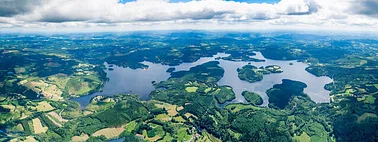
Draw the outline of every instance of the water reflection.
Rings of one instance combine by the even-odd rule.
[[[76,101],[80,104],[83,109],[90,103],[91,98],[99,95],[106,96],[112,96],[116,94],[121,94],[125,93],[138,94],[142,100],[148,100],[150,92],[155,89],[152,84],[152,81],[160,82],[166,80],[170,77],[170,73],[165,72],[170,66],[158,64],[153,63],[144,61],[146,62],[141,62],[149,67],[145,69],[137,69],[125,68],[114,65],[111,66],[112,70],[109,70],[109,64],[105,63],[103,64],[108,68],[105,72],[107,73],[107,78],[109,78],[109,81],[105,83],[104,87],[102,92],[93,93],[93,94],[77,98],[73,98],[70,100]],[[215,58],[220,57],[225,57],[229,55],[223,53],[219,53],[211,57],[205,57],[201,58],[195,62],[191,63],[183,63],[177,66],[172,66],[176,68],[175,72],[176,71],[188,70],[192,67],[211,61],[215,60]]]
[[[271,60],[264,58],[260,52],[256,52],[256,56],[252,58],[262,59],[266,62],[238,62],[223,60],[217,60],[221,63],[219,65],[225,70],[225,74],[218,83],[218,85],[228,85],[232,87],[237,97],[231,102],[245,102],[244,97],[240,94],[244,91],[249,91],[257,93],[264,99],[264,105],[268,105],[268,97],[265,92],[275,84],[279,84],[282,83],[282,79],[289,79],[299,81],[306,83],[308,87],[304,90],[311,98],[314,102],[329,102],[329,92],[323,88],[325,84],[332,82],[332,79],[325,77],[317,77],[304,70],[308,65],[304,63],[293,61]],[[136,69],[124,68],[116,66],[112,66],[113,70],[106,69],[107,77],[110,79],[105,84],[102,92],[95,93],[90,95],[71,99],[80,103],[82,107],[86,107],[89,103],[91,98],[98,95],[111,96],[117,94],[126,93],[139,94],[142,100],[146,100],[149,99],[149,93],[154,90],[154,88],[151,82],[154,81],[160,82],[168,79],[171,75],[165,71],[171,66],[151,63],[152,62],[142,62],[150,67],[147,69]],[[256,67],[272,65],[280,65],[284,73],[264,75],[264,79],[259,82],[251,83],[238,79],[237,69],[242,67],[250,63]],[[210,61],[214,61],[217,57],[227,57],[229,54],[219,53],[212,57],[204,57],[192,63],[183,63],[175,67],[177,71],[189,70],[190,68]],[[293,63],[293,66],[288,64]],[[107,63],[104,64],[108,67]]]
[[[261,59],[265,60],[265,62],[236,62],[230,61],[220,60],[220,65],[225,71],[223,78],[217,83],[220,85],[227,85],[232,86],[235,93],[237,97],[231,102],[245,102],[244,97],[240,94],[244,91],[249,91],[257,93],[262,97],[264,102],[263,105],[268,105],[268,97],[265,92],[275,84],[281,84],[283,79],[289,79],[299,81],[306,83],[308,87],[303,91],[308,94],[313,101],[318,102],[329,102],[329,94],[330,92],[324,89],[324,85],[333,82],[329,77],[317,77],[309,73],[304,69],[308,67],[307,64],[299,62],[293,61],[271,60],[264,58],[260,52],[255,52],[257,56],[253,56],[254,58]],[[257,67],[272,65],[278,65],[282,67],[283,73],[275,74],[271,74],[265,75],[262,81],[251,83],[243,81],[238,78],[237,69],[242,67],[250,63]],[[294,65],[290,65],[291,62]]]
[[[113,65],[112,70],[107,69],[105,72],[107,73],[107,78],[109,78],[109,81],[105,83],[104,87],[102,92],[98,92],[90,95],[71,99],[80,103],[81,107],[86,107],[90,102],[91,98],[99,95],[108,96],[112,96],[116,94],[120,94],[127,93],[136,94],[140,95],[141,100],[149,100],[149,94],[154,88],[151,82],[154,81],[160,82],[166,80],[170,77],[170,74],[165,71],[170,67],[168,66],[159,64],[155,64],[150,62],[142,62],[150,67],[146,69],[138,69],[124,68],[117,66]],[[110,66],[106,63],[104,63],[106,67]]]

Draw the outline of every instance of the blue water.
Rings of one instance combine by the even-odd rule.
[[[305,63],[294,61],[272,60],[264,58],[260,52],[254,52],[257,54],[253,58],[265,60],[265,62],[236,62],[223,60],[219,60],[220,64],[219,66],[223,68],[225,71],[224,75],[218,83],[218,85],[228,85],[232,87],[235,93],[236,97],[231,103],[246,102],[245,98],[240,94],[244,91],[254,92],[258,94],[262,97],[263,101],[263,106],[268,105],[268,97],[266,93],[267,90],[273,87],[273,85],[282,83],[282,79],[287,79],[304,82],[307,86],[304,90],[314,102],[321,103],[328,103],[330,100],[329,95],[330,91],[325,90],[324,87],[327,84],[333,81],[331,78],[323,76],[321,77],[317,77],[311,74],[305,70],[309,65]],[[265,75],[262,81],[251,83],[239,79],[238,77],[237,68],[241,68],[250,63],[257,67],[265,66],[270,65],[276,65],[280,66],[284,73],[276,73]],[[294,65],[290,65],[291,62]]]
[[[282,83],[282,79],[289,79],[303,82],[307,84],[307,88],[303,91],[308,94],[313,101],[321,103],[326,103],[330,101],[329,94],[330,92],[324,89],[324,85],[332,82],[333,80],[328,77],[316,77],[305,70],[309,65],[304,63],[293,61],[270,60],[263,57],[260,52],[256,52],[256,56],[252,56],[255,58],[265,60],[265,62],[252,62],[250,63],[256,67],[271,65],[279,65],[283,69],[284,73],[264,75],[264,79],[258,82],[252,83],[240,80],[238,77],[237,69],[242,67],[250,62],[238,62],[223,60],[217,60],[220,62],[219,66],[223,68],[225,71],[224,75],[219,82],[216,83],[219,85],[228,85],[232,87],[237,97],[231,103],[246,102],[245,98],[240,94],[244,91],[249,91],[257,93],[263,98],[264,106],[268,104],[268,97],[265,92],[274,85]],[[150,92],[155,89],[151,82],[154,81],[158,82],[167,80],[171,75],[165,71],[171,66],[151,63],[152,62],[141,62],[149,67],[145,69],[138,69],[124,68],[114,65],[112,71],[106,69],[107,77],[110,79],[105,84],[102,92],[98,92],[93,94],[77,98],[73,98],[72,100],[79,102],[82,108],[86,107],[90,103],[90,99],[98,95],[107,96],[112,96],[116,94],[121,94],[125,93],[138,94],[142,100],[148,100]],[[176,70],[174,71],[181,71],[188,70],[192,67],[197,66],[210,61],[214,61],[218,57],[227,57],[229,54],[219,53],[212,57],[204,57],[192,63],[183,63],[177,66],[173,66]],[[109,66],[106,62],[105,66]],[[291,63],[295,63],[292,65],[288,65]]]
[[[122,94],[126,93],[133,94],[138,94],[142,100],[149,100],[149,95],[151,91],[156,90],[151,82],[154,81],[158,82],[167,80],[170,76],[170,73],[165,72],[171,66],[166,65],[157,64],[149,62],[141,62],[149,67],[145,69],[137,69],[125,68],[114,65],[112,71],[108,70],[109,69],[105,70],[109,79],[105,84],[102,92],[97,92],[90,95],[84,96],[77,98],[72,98],[71,100],[79,102],[82,108],[85,108],[90,102],[92,98],[99,95],[104,96],[112,96],[116,94]],[[225,57],[229,55],[220,53],[212,57],[205,57],[201,58],[195,62],[191,63],[183,63],[177,66],[172,66],[176,68],[176,71],[188,70],[192,67],[211,61],[213,61],[218,57]],[[110,64],[104,63],[107,68]]]
[[[119,138],[119,139],[110,140],[109,142],[123,142],[124,141],[123,138]]]

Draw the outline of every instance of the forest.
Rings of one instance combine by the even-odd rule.
[[[137,32],[129,33],[66,34],[41,35],[37,34],[0,34],[0,141],[106,141],[110,140],[133,141],[297,141],[303,142],[334,141],[378,141],[378,102],[374,100],[378,97],[378,40],[372,39],[355,38],[355,36],[345,36],[287,33],[215,32],[191,31],[164,33]],[[216,84],[226,73],[218,61],[204,62],[183,72],[172,67],[165,70],[170,76],[167,80],[152,83],[155,89],[149,95],[151,99],[141,100],[138,95],[133,93],[115,94],[111,96],[95,96],[87,107],[81,109],[80,104],[70,99],[101,91],[108,79],[104,62],[121,67],[135,69],[149,69],[142,61],[171,66],[198,61],[202,57],[211,57],[219,53],[226,53],[230,56],[217,59],[230,61],[265,62],[252,57],[259,51],[265,58],[275,60],[294,60],[308,64],[306,71],[316,76],[327,76],[333,79],[333,82],[324,86],[330,93],[330,103],[315,103],[305,92],[306,84],[297,80],[283,79],[282,83],[276,84],[266,91],[269,104],[263,107],[263,98],[255,92],[245,91],[241,94],[247,102],[241,103],[232,103],[236,95],[231,86]],[[263,80],[269,74],[279,74],[287,71],[276,65],[257,67],[250,64],[237,69],[237,76],[241,80],[253,83]]]

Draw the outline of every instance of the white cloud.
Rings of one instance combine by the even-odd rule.
[[[314,0],[284,0],[282,1],[281,1],[277,4],[276,5],[279,11],[278,12],[288,15],[297,15],[310,14],[317,11],[319,6],[317,4]]]
[[[127,29],[128,27],[137,28],[174,28],[174,26],[185,28],[203,28],[203,25],[215,25],[208,28],[244,28],[260,26],[271,27],[291,27],[295,28],[299,25],[306,27],[346,27],[377,28],[378,21],[374,16],[378,15],[377,13],[360,9],[361,8],[368,8],[373,9],[371,5],[365,5],[371,3],[375,4],[373,0],[362,0],[357,4],[354,3],[358,0],[281,0],[279,3],[273,4],[242,3],[238,2],[218,0],[211,0],[193,1],[185,3],[171,3],[167,0],[139,0],[123,4],[118,2],[118,0],[31,0],[23,6],[14,7],[11,2],[19,3],[26,0],[8,0],[8,4],[1,6],[9,10],[0,10],[0,28],[16,27],[20,28],[24,27],[31,28],[102,28],[100,27],[113,28],[122,27]]]

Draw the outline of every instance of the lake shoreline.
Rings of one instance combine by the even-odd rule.
[[[245,103],[247,102],[241,93],[244,91],[254,92],[258,94],[263,98],[263,102],[262,106],[268,106],[268,98],[266,91],[272,87],[273,85],[282,83],[282,79],[289,79],[305,83],[308,87],[303,90],[307,93],[312,100],[317,103],[325,103],[329,102],[329,95],[330,91],[324,89],[325,85],[334,81],[330,78],[325,76],[317,77],[306,70],[309,65],[305,63],[294,60],[275,60],[267,59],[259,52],[255,52],[256,55],[250,57],[261,60],[265,60],[264,62],[242,61],[233,61],[220,59],[220,58],[229,56],[231,54],[218,53],[212,57],[203,57],[195,62],[189,63],[185,63],[175,66],[169,66],[145,61],[141,63],[148,66],[148,68],[138,69],[125,68],[110,64],[105,62],[107,77],[109,80],[105,82],[101,92],[96,92],[89,95],[69,99],[80,103],[82,109],[84,108],[89,104],[91,99],[96,96],[112,96],[118,94],[138,94],[141,100],[150,100],[149,94],[155,89],[152,83],[153,81],[158,82],[167,80],[170,76],[170,72],[165,72],[170,68],[175,68],[174,72],[181,71],[186,71],[195,66],[211,61],[218,61],[220,62],[219,66],[225,70],[223,77],[216,83],[220,86],[228,85],[232,87],[236,98],[223,104],[224,105],[231,103]],[[263,80],[257,82],[251,83],[241,80],[237,76],[237,69],[248,64],[253,65],[257,67],[275,65],[282,67],[283,72],[281,73],[268,74],[263,76]]]

